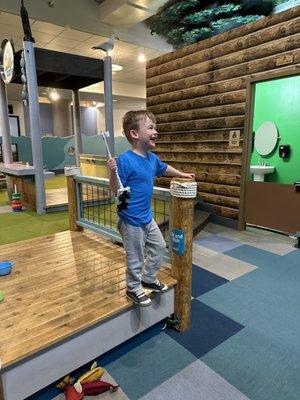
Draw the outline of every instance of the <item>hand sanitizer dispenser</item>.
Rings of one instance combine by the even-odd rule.
[[[290,153],[290,145],[280,145],[279,148],[279,157],[285,159],[289,157]]]

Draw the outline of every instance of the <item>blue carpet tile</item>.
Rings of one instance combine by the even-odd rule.
[[[244,326],[240,324],[220,313],[196,299],[192,300],[191,321],[191,328],[188,332],[180,333],[173,330],[166,330],[166,333],[198,358],[201,357],[236,333],[240,331]]]
[[[107,372],[116,380],[130,400],[136,400],[138,399],[195,361],[196,357],[166,334],[163,332],[132,350],[117,360],[106,366]]]
[[[242,246],[242,243],[233,240],[219,235],[211,235],[211,236],[199,238],[194,240],[195,243],[199,245],[203,246],[220,253],[223,253],[229,250]]]
[[[212,273],[200,267],[193,265],[192,270],[192,296],[195,298],[215,288],[228,282],[226,279]]]

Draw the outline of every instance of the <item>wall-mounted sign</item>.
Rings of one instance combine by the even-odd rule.
[[[181,256],[184,254],[185,250],[185,238],[184,231],[180,229],[173,229],[172,232],[172,251],[176,254],[180,255]]]
[[[7,39],[2,40],[1,49],[1,61],[0,59],[1,67],[1,77],[3,81],[7,84],[10,83],[13,77],[14,73],[14,50],[13,45],[11,41]]]
[[[240,130],[230,130],[229,135],[229,147],[239,147],[240,143]]]

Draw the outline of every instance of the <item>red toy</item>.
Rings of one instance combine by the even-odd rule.
[[[95,381],[84,383],[82,386],[82,393],[84,393],[84,395],[96,395],[100,394],[109,390],[112,392],[116,391],[116,390],[120,387],[104,381],[98,380],[99,381]]]
[[[78,393],[75,389],[74,387],[69,384],[70,385],[67,385],[64,391],[65,392],[66,400],[82,400],[84,396],[84,393]]]

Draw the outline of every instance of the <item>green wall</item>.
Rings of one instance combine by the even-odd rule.
[[[263,122],[268,121],[275,123],[280,137],[275,148],[271,154],[266,156],[259,156],[254,147],[251,158],[251,165],[255,165],[260,164],[260,159],[275,167],[275,172],[272,174],[265,175],[265,181],[290,184],[300,180],[300,76],[295,76],[258,83],[255,88],[255,96],[253,126],[254,133]],[[280,159],[278,149],[281,144],[289,144],[291,147],[291,153],[289,159]]]

